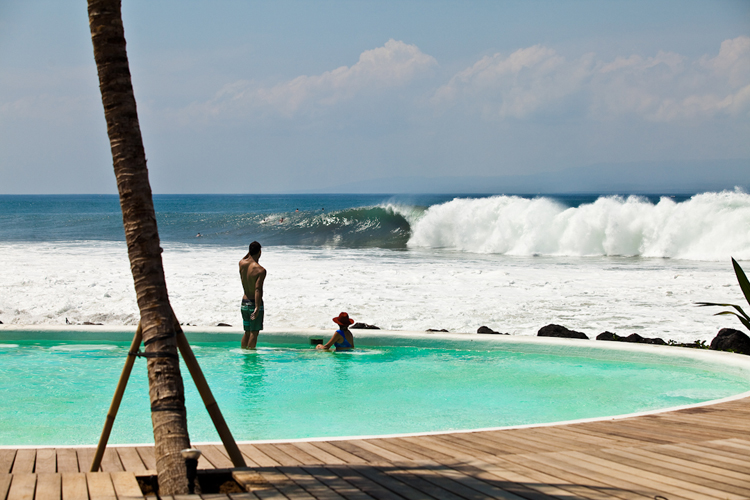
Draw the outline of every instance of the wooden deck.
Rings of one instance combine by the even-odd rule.
[[[251,469],[234,471],[236,476],[249,492],[177,497],[173,499],[392,499],[574,499],[750,499],[750,398],[726,403],[634,418],[549,427],[427,436],[335,441],[239,445]],[[87,473],[94,452],[93,448],[80,448],[0,450],[0,500],[35,499],[109,499],[142,498],[135,476],[154,474],[155,465],[152,447],[115,447],[107,450],[100,473]],[[199,469],[232,468],[223,446],[204,446]]]

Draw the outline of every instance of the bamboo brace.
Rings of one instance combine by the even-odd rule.
[[[189,344],[179,324],[175,318],[175,325],[177,346],[189,371],[198,391],[227,452],[232,462],[235,467],[247,467],[244,459],[225,421],[217,403]],[[136,358],[135,354],[138,350],[142,341],[142,331],[139,323],[117,386],[105,423],[90,470],[92,472],[97,472],[100,468],[109,437]]]

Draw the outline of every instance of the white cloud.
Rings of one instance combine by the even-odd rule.
[[[437,90],[432,101],[439,106],[459,103],[470,108],[479,109],[484,116],[503,118],[507,117],[522,118],[554,105],[562,99],[580,89],[582,83],[590,73],[591,58],[587,56],[571,63],[551,49],[538,45],[519,50],[506,57],[499,54],[485,57],[472,66],[454,76],[448,83]]]
[[[742,36],[734,39],[725,40],[722,44],[718,55],[712,59],[704,58],[699,63],[717,74],[727,76],[729,85],[736,87],[745,87],[750,79],[750,37]]]
[[[258,85],[253,82],[241,81],[227,85],[205,106],[210,113],[218,114],[230,109],[243,108],[270,109],[287,116],[291,116],[309,107],[326,107],[352,99],[356,96],[381,92],[388,89],[406,86],[413,80],[430,72],[438,64],[434,58],[421,52],[418,47],[391,39],[384,46],[363,52],[357,63],[349,67],[345,66],[313,76],[302,75],[291,80],[268,87]]]
[[[575,112],[600,120],[607,120],[626,115],[635,116],[646,120],[665,122],[706,119],[719,115],[746,115],[750,109],[750,38],[743,36],[722,42],[718,55],[691,61],[676,53],[661,51],[651,58],[639,55],[621,56],[611,61],[597,60],[591,53],[569,61],[552,49],[538,45],[518,50],[507,56],[499,54],[484,58],[454,76],[434,93],[432,101],[439,111],[454,107],[469,113],[479,113],[488,119],[530,119],[541,114],[555,114]]]

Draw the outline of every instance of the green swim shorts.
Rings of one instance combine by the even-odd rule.
[[[260,307],[257,315],[254,320],[251,319],[251,315],[255,309],[255,302],[251,300],[243,299],[241,306],[241,315],[242,313],[244,331],[259,331],[263,329],[264,310],[263,306]]]

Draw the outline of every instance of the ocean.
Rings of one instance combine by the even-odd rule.
[[[698,301],[742,303],[743,299],[731,267],[730,255],[742,263],[750,260],[750,195],[738,190],[669,196],[639,196],[261,195],[154,195],[170,299],[180,321],[195,326],[242,325],[238,306],[242,295],[237,264],[253,239],[264,245],[261,263],[269,270],[265,290],[266,328],[333,328],[331,318],[346,310],[354,320],[396,330],[446,329],[452,332],[475,332],[480,325],[515,335],[533,335],[545,324],[558,323],[593,337],[606,330],[625,336],[632,333],[682,342],[711,339],[721,327],[742,328],[738,321],[693,304]],[[137,325],[138,315],[126,251],[118,198],[113,195],[42,196],[0,195],[0,322],[21,325],[59,325],[88,322],[118,325]]]

